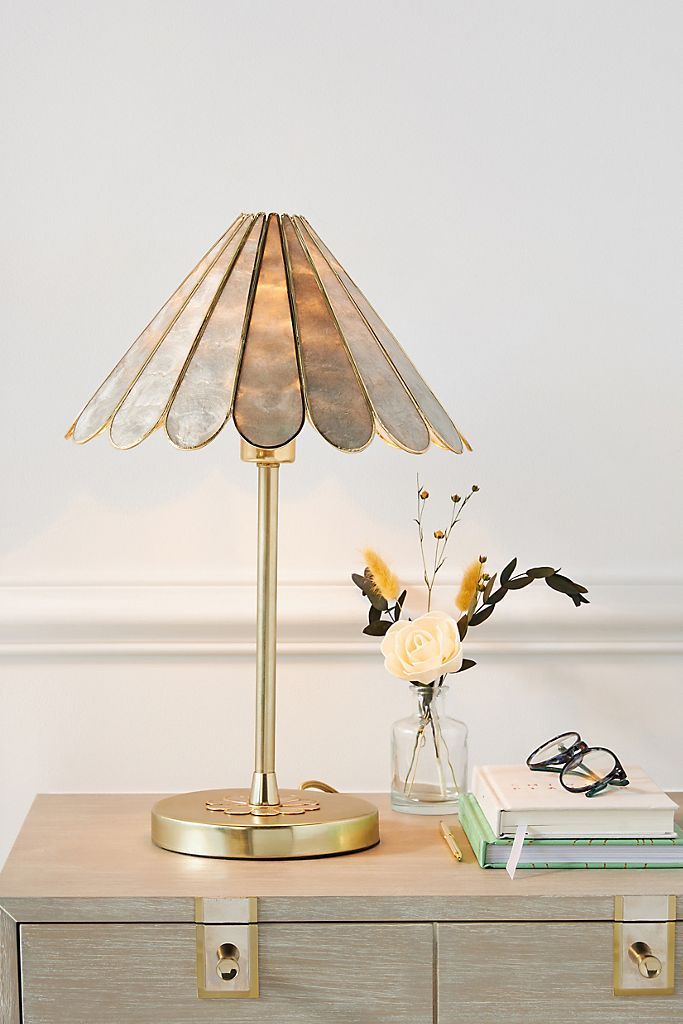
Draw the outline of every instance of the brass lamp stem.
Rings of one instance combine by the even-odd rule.
[[[280,801],[275,772],[276,653],[277,617],[277,550],[279,465],[258,464],[258,552],[257,589],[256,708],[255,763],[250,799],[252,805],[278,805]]]
[[[294,442],[280,449],[258,449],[242,441],[241,456],[244,461],[256,462],[258,472],[258,541],[257,606],[255,764],[250,793],[251,807],[273,808],[281,805],[275,769],[276,705],[277,585],[278,521],[278,489],[280,464],[294,461],[295,451]]]

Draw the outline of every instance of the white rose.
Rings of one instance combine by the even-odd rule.
[[[463,653],[456,620],[444,612],[434,610],[412,621],[398,621],[391,626],[385,635],[381,645],[381,651],[385,658],[385,668],[397,678],[429,685],[443,674],[457,672],[462,665]]]

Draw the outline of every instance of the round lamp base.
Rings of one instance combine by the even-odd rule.
[[[174,852],[205,857],[243,859],[286,859],[338,855],[364,850],[379,843],[379,821],[377,809],[365,800],[347,794],[292,790],[281,791],[283,813],[261,815],[250,813],[248,805],[249,791],[232,789],[202,791],[168,797],[159,801],[152,809],[152,840],[156,845]]]

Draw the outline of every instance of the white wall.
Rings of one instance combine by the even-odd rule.
[[[359,649],[362,608],[344,582],[368,541],[386,553],[404,579],[418,578],[412,502],[416,468],[441,506],[475,480],[482,489],[454,543],[447,582],[474,556],[560,564],[592,588],[594,604],[578,611],[557,594],[512,594],[477,642],[478,668],[454,684],[449,700],[471,726],[473,760],[518,758],[548,734],[570,726],[649,768],[664,785],[683,787],[681,670],[683,583],[680,519],[680,160],[679,47],[683,18],[678,2],[378,2],[68,2],[5,4],[3,15],[0,238],[3,251],[0,555],[0,862],[37,790],[169,790],[247,781],[250,769],[253,669],[249,646],[254,564],[254,472],[239,462],[233,428],[203,451],[185,456],[157,437],[125,455],[100,440],[80,450],[61,436],[90,393],[194,261],[240,209],[304,211],[381,311],[476,447],[460,459],[437,451],[417,461],[378,444],[358,458],[341,457],[309,431],[300,440],[297,464],[282,471],[283,656],[280,668],[280,777],[291,785],[312,774],[353,789],[386,788],[388,725],[409,706],[405,690],[385,675],[371,642]]]

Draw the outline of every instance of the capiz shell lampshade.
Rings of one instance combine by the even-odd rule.
[[[468,445],[398,342],[337,260],[302,216],[242,214],[199,262],[124,355],[66,433],[81,445],[108,428],[114,446],[130,450],[163,425],[170,440],[180,449],[199,449],[214,439],[231,417],[241,437],[241,457],[258,468],[258,539],[255,752],[251,789],[210,790],[163,798],[152,809],[152,841],[176,853],[251,859],[304,857],[356,852],[379,842],[379,812],[367,800],[339,793],[322,783],[303,783],[298,790],[280,790],[275,772],[275,740],[278,483],[280,466],[295,461],[295,440],[307,418],[329,443],[342,452],[362,452],[377,434],[388,443],[413,455],[425,452],[432,443],[458,454]],[[304,789],[319,789],[312,798]]]
[[[321,435],[338,450],[358,453],[370,444],[375,434],[406,452],[422,454],[432,443],[460,454],[468,445],[407,355],[357,286],[302,216],[242,214],[193,269],[121,359],[74,422],[67,435],[82,444],[108,428],[113,445],[124,450],[135,447],[162,425],[173,444],[183,449],[198,449],[214,439],[232,416],[241,437],[257,448],[277,449],[291,442],[301,431],[306,416]]]

